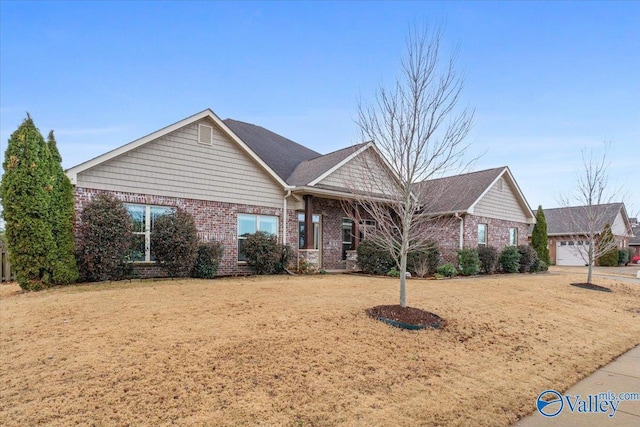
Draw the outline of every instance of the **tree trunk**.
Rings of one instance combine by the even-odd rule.
[[[401,254],[400,271],[400,304],[403,308],[407,306],[406,299],[406,275],[407,255],[406,250],[403,250]]]
[[[593,247],[594,242],[593,239],[590,243],[588,251],[588,257],[589,261],[588,266],[588,276],[587,283],[590,284],[592,283],[592,277],[593,267],[595,260],[594,258]]]

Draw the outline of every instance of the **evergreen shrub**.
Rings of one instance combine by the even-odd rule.
[[[191,273],[191,277],[198,278],[209,279],[214,278],[219,268],[220,262],[222,258],[224,250],[223,243],[215,241],[205,242],[198,245],[196,260]]]
[[[476,275],[479,273],[481,265],[480,262],[478,252],[475,248],[466,248],[464,249],[458,250],[458,263],[461,275],[466,276]]]
[[[132,240],[133,221],[123,203],[110,194],[100,194],[87,204],[81,213],[80,221],[77,256],[81,279],[88,281],[120,280],[131,275],[131,266],[128,261]]]
[[[151,234],[151,246],[152,256],[166,269],[167,273],[170,277],[185,277],[189,276],[195,264],[198,253],[198,244],[197,231],[194,219],[189,213],[179,208],[174,212],[156,218]]]
[[[497,266],[499,255],[498,251],[495,247],[486,245],[479,245],[477,250],[480,263],[480,272],[484,274],[493,274],[495,271]]]
[[[506,273],[517,273],[520,268],[520,256],[519,252],[517,248],[513,246],[506,246],[502,251],[499,257],[499,264],[502,271]]]

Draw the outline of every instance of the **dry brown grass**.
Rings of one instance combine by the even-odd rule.
[[[0,425],[164,425],[367,425],[508,425],[533,410],[536,394],[547,388],[563,390],[628,349],[640,343],[640,287],[600,278],[597,283],[613,288],[609,294],[568,286],[582,276],[544,274],[435,281],[409,281],[408,288],[409,304],[435,312],[447,320],[446,329],[411,332],[392,328],[365,315],[364,309],[378,304],[397,303],[398,287],[394,279],[353,276],[276,277],[119,283],[77,286],[26,294],[18,293],[16,285],[1,285]]]

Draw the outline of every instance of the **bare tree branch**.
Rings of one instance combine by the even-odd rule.
[[[617,247],[617,241],[607,242],[599,238],[607,222],[611,222],[612,211],[606,207],[615,202],[620,202],[621,195],[620,190],[610,185],[607,171],[609,166],[608,155],[611,143],[605,143],[601,153],[584,147],[581,151],[582,164],[576,175],[576,183],[573,192],[566,195],[560,196],[559,203],[564,209],[565,214],[562,220],[570,229],[569,235],[575,244],[582,241],[582,245],[571,244],[574,253],[580,256],[588,267],[588,274],[587,283],[591,283],[593,268],[597,259],[606,253]]]
[[[442,29],[438,27],[432,30],[426,26],[420,29],[411,28],[406,41],[406,54],[401,63],[401,73],[392,88],[380,87],[372,105],[358,104],[358,125],[364,140],[373,141],[377,150],[372,148],[367,156],[362,156],[359,175],[350,177],[351,192],[356,195],[346,211],[351,213],[353,221],[359,220],[360,212],[376,221],[377,230],[366,237],[388,250],[396,260],[400,273],[400,304],[406,308],[406,274],[407,255],[410,251],[425,250],[432,244],[434,234],[439,223],[456,220],[450,216],[437,216],[423,208],[425,203],[441,196],[447,190],[418,185],[423,181],[455,171],[460,172],[470,164],[463,161],[467,146],[464,141],[472,125],[473,111],[458,107],[463,87],[463,78],[456,72],[457,52],[444,61],[441,56]],[[395,176],[392,180],[384,174],[388,167]],[[387,200],[380,200],[382,194]]]

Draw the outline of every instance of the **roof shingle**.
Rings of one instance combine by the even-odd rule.
[[[317,157],[321,156],[321,154],[284,137],[259,126],[231,119],[226,119],[222,121],[244,142],[248,145],[250,149],[270,167],[283,181],[287,182],[287,179],[301,162]]]
[[[421,200],[425,205],[426,212],[437,213],[442,213],[463,212],[469,209],[506,168],[505,166],[491,169],[436,179],[420,182],[417,187],[416,193]]]
[[[557,208],[543,209],[547,226],[547,233],[550,235],[560,235],[583,234],[588,231],[589,225],[589,216],[590,216],[596,221],[595,226],[596,231],[602,231],[607,223],[611,225],[613,224],[618,214],[623,207],[623,203],[611,203],[591,206],[593,210],[591,215],[589,213],[588,206],[580,206]]]

